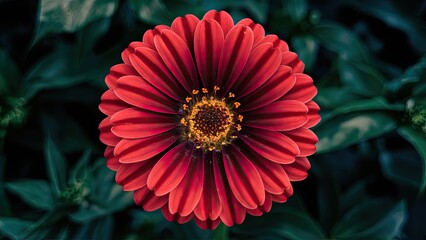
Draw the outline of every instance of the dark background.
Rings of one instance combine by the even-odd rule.
[[[316,239],[320,238],[349,239],[424,239],[426,235],[426,203],[425,199],[426,177],[426,2],[413,0],[341,1],[296,0],[268,1],[233,1],[91,0],[78,1],[70,0],[0,0],[0,238],[58,239],[211,239],[220,237],[234,239]],[[159,211],[148,213],[134,205],[131,193],[125,193],[114,181],[114,173],[106,168],[102,145],[98,139],[98,124],[104,116],[96,108],[105,89],[104,78],[112,65],[119,63],[121,51],[132,41],[140,41],[144,32],[158,24],[170,25],[175,17],[190,13],[200,18],[210,9],[227,10],[236,21],[246,16],[263,25],[268,33],[273,33],[284,39],[306,64],[305,72],[312,76],[319,91],[315,101],[321,106],[322,121],[314,130],[319,138],[317,155],[310,157],[312,168],[306,180],[294,184],[295,194],[286,204],[274,204],[271,212],[261,217],[248,216],[243,224],[218,231],[202,231],[192,222],[182,225],[166,222]]]

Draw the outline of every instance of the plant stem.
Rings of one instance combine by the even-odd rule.
[[[213,239],[216,240],[228,240],[229,238],[229,228],[225,225],[222,222],[214,231],[213,235]]]

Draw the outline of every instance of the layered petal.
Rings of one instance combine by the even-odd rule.
[[[223,35],[226,36],[230,30],[231,30],[234,25],[233,19],[232,18],[227,12],[223,11],[217,12],[219,11],[214,10],[210,10],[204,15],[203,20],[214,20],[219,23],[223,31]]]
[[[291,181],[299,181],[303,180],[308,176],[307,172],[310,168],[311,166],[307,158],[305,157],[296,157],[296,159],[294,163],[282,165],[283,170],[284,169],[288,176]]]
[[[209,219],[218,219],[222,209],[222,205],[220,200],[214,179],[213,171],[212,154],[206,154],[205,163],[203,187],[202,195],[198,204],[194,210],[195,215],[201,220],[205,221]]]
[[[244,147],[246,148],[242,148],[243,152],[255,167],[259,173],[261,177],[266,191],[273,194],[282,194],[285,189],[289,188],[290,181],[280,164],[271,161],[265,158],[254,151],[250,148]]]
[[[132,107],[131,105],[123,101],[119,98],[116,95],[112,89],[110,89],[103,93],[101,97],[101,102],[99,105],[99,110],[106,115],[110,116],[114,114],[119,111],[123,110],[127,108]]]
[[[137,41],[133,41],[135,42],[131,42],[127,48],[123,51],[121,55],[123,62],[127,65],[131,65],[130,56],[130,55],[134,53],[137,48],[144,47],[149,47],[149,45],[145,43]]]
[[[121,164],[119,161],[119,160],[114,154],[114,147],[112,146],[107,146],[104,152],[104,156],[106,159],[106,164],[108,168],[114,171],[117,171],[119,168]]]
[[[130,56],[130,60],[132,64],[136,70],[146,81],[159,90],[171,98],[182,102],[187,93],[181,84],[177,81],[164,63],[159,54],[153,49],[144,47],[136,49],[135,53]]]
[[[254,216],[259,216],[264,215],[262,214],[268,212],[271,210],[272,204],[272,199],[271,194],[267,193],[266,192],[265,199],[265,203],[262,205],[261,205],[254,209],[247,209],[247,213]]]
[[[106,117],[108,118],[103,119],[99,125],[100,134],[100,138],[101,142],[108,146],[114,146],[122,139],[116,136],[111,132],[112,124],[110,121],[110,117]]]
[[[279,66],[279,67],[272,77],[267,80],[266,82],[251,93],[242,98],[239,99],[240,96],[236,96],[238,100],[242,105],[238,112],[243,112],[254,109],[262,107],[267,105],[278,99],[288,92],[294,85],[296,80],[294,75],[290,67],[286,66]]]
[[[170,192],[169,199],[169,211],[173,214],[177,213],[181,216],[186,216],[190,214],[195,208],[199,202],[202,194],[203,189],[204,169],[204,159],[202,150],[197,150],[197,153],[194,153],[188,170],[184,177],[180,183],[175,189]]]
[[[185,223],[189,221],[193,218],[193,214],[190,214],[186,216],[182,216],[178,213],[173,214],[169,211],[169,207],[168,204],[165,204],[161,209],[164,216],[168,221],[175,221],[181,224]]]
[[[208,89],[212,89],[215,83],[217,75],[219,60],[223,45],[224,39],[224,35],[221,26],[214,20],[210,19],[208,20],[202,20],[198,25],[195,31],[194,38],[194,46],[195,58],[199,74],[204,86]]]
[[[172,29],[168,26],[164,25],[157,25],[154,29],[146,31],[143,36],[143,42],[149,46],[151,48],[155,50],[155,46],[154,41],[155,36],[161,34],[162,30],[166,30],[165,29],[169,30]]]
[[[314,101],[310,101],[306,103],[306,107],[307,106],[309,110],[307,115],[309,119],[307,123],[303,127],[310,128],[316,125],[320,122],[321,118],[320,113],[319,115],[320,107]]]
[[[231,88],[241,73],[250,55],[251,50],[253,45],[253,32],[249,27],[241,25],[237,25],[226,35],[221,54],[219,61],[218,72],[218,76],[216,81],[216,85],[220,87],[223,95]]]
[[[298,128],[302,127],[308,120],[308,109],[305,104],[301,102],[293,100],[284,100],[275,102],[261,108],[256,109],[245,113],[244,117],[245,121],[242,123],[244,126],[248,126],[257,128],[266,129],[273,131],[289,131]]]
[[[266,43],[257,47],[252,51],[246,64],[237,81],[233,87],[231,91],[235,93],[239,98],[249,94],[265,83],[277,70],[280,64],[281,57],[281,53],[278,49],[273,47],[272,43]]]
[[[265,196],[265,192],[264,185],[262,179],[260,175],[249,159],[234,146],[231,145],[223,147],[223,151],[222,156],[227,179],[230,187],[236,199],[245,207],[249,209],[253,209],[260,205],[264,204]]]
[[[124,139],[119,142],[115,148],[114,153],[119,159],[120,163],[131,163],[143,161],[147,160],[151,158],[160,153],[169,147],[180,138],[181,132],[180,128],[172,131],[168,131],[164,133],[149,137],[138,139],[134,139],[130,140],[128,139]]]
[[[167,194],[177,187],[184,177],[188,169],[191,162],[191,159],[194,148],[194,144],[187,142],[183,142],[173,148],[166,153],[162,157],[156,164],[153,168],[151,172],[148,177],[147,184],[148,188],[155,192],[156,196],[162,196]]]
[[[317,90],[315,86],[313,85],[313,81],[311,77],[305,74],[295,74],[296,80],[295,84],[291,90],[280,99],[281,100],[296,100],[301,102],[306,103],[311,100],[317,94]]]
[[[285,51],[287,52],[282,52],[281,65],[285,65],[290,67],[292,68],[294,73],[302,73],[304,70],[305,65],[304,64],[299,58],[296,53],[289,51]]]
[[[292,139],[298,146],[300,150],[300,155],[298,156],[308,156],[314,154],[316,150],[315,144],[318,142],[318,139],[314,132],[304,127],[302,127],[291,131],[287,131],[283,133]]]
[[[116,83],[119,78],[123,76],[130,75],[138,76],[138,72],[134,69],[132,65],[128,64],[117,64],[110,68],[110,72],[109,73],[105,78],[105,82],[108,87],[108,88],[113,89],[115,88],[117,84]]]
[[[255,47],[264,43],[272,43],[274,47],[279,49],[281,52],[285,52],[289,51],[289,48],[287,43],[279,38],[278,36],[274,34],[269,34],[271,35],[267,35],[258,42],[255,45]]]
[[[156,112],[174,114],[178,113],[179,104],[168,97],[148,83],[147,81],[140,77],[132,76],[125,76],[120,78],[117,82],[117,86],[114,90],[114,92],[120,99],[129,104],[133,106],[152,111]]]
[[[208,219],[206,220],[202,220],[196,217],[195,216],[194,220],[199,227],[204,230],[209,229],[216,229],[216,228],[220,223],[220,218],[215,219],[215,220]]]
[[[131,191],[142,188],[142,187],[146,186],[147,179],[150,172],[152,168],[156,162],[159,158],[155,157],[146,161],[128,164],[121,164],[117,171],[115,179],[117,183],[122,186],[124,191]]]
[[[295,157],[299,155],[300,151],[296,143],[286,136],[278,132],[255,128],[245,127],[244,129],[244,133],[239,133],[238,137],[254,151],[266,158],[274,162],[283,164],[287,164],[291,163],[295,161]]]
[[[246,214],[246,210],[233,195],[232,191],[229,186],[223,164],[220,154],[213,152],[213,162],[214,178],[215,182],[222,205],[222,211],[220,215],[220,219],[222,220],[225,225],[230,226],[237,224],[241,224],[244,220]]]
[[[156,35],[154,39],[155,46],[159,54],[164,62],[175,77],[185,88],[189,93],[193,89],[198,89],[198,81],[197,74],[194,62],[191,53],[188,48],[186,44],[177,34],[170,30],[163,30],[160,35]]]
[[[162,207],[167,203],[168,199],[168,195],[160,196],[156,196],[153,191],[149,190],[146,186],[141,188],[134,191],[134,200],[137,205],[141,205],[145,211],[150,211],[148,212],[154,211],[161,208]]]
[[[191,14],[188,14],[183,17],[179,17],[177,18],[172,22],[171,29],[184,40],[190,51],[193,52],[194,50],[194,33],[197,26],[200,20],[195,16]]]
[[[239,24],[250,27],[252,29],[254,36],[254,45],[255,45],[261,41],[264,37],[265,35],[265,31],[262,25],[254,23],[253,20],[252,20],[248,18],[245,18],[241,20],[235,25],[239,25]]]
[[[128,108],[118,112],[113,115],[110,120],[113,125],[111,131],[117,136],[122,138],[131,139],[148,137],[156,135],[170,130],[178,126],[179,126],[179,118],[175,115],[163,114],[145,110],[132,107],[133,108]]]

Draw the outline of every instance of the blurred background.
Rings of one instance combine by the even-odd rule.
[[[69,239],[324,239],[425,239],[426,231],[426,2],[419,0],[343,0],[339,1],[299,0],[242,1],[176,0],[81,0],[0,0],[0,239]],[[226,10],[237,20],[248,17],[263,25],[268,33],[273,33],[284,39],[306,64],[305,72],[312,76],[318,89],[316,101],[321,107],[322,122],[314,129],[319,138],[318,152],[310,158],[312,168],[307,179],[294,185],[295,195],[286,204],[274,204],[271,212],[260,217],[248,216],[242,225],[231,227],[226,234],[201,230],[192,222],[183,225],[167,222],[159,211],[149,213],[134,205],[131,193],[123,192],[114,180],[114,173],[106,168],[103,153],[104,147],[98,139],[98,125],[103,117],[97,107],[106,88],[104,78],[112,65],[120,63],[120,53],[132,41],[140,41],[144,32],[158,24],[169,25],[175,17],[191,13],[201,18],[209,9]]]

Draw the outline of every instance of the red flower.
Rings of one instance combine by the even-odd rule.
[[[293,193],[291,182],[305,179],[310,165],[306,157],[314,153],[317,137],[309,128],[319,123],[319,106],[311,99],[318,93],[310,77],[303,73],[304,65],[294,52],[289,51],[287,44],[275,35],[265,35],[263,27],[249,19],[244,19],[234,25],[232,18],[227,12],[211,10],[200,20],[191,14],[174,20],[171,27],[160,25],[144,33],[142,42],[133,42],[122,53],[123,64],[114,65],[104,80],[109,88],[101,97],[100,110],[108,116],[100,123],[100,139],[107,147],[105,153],[108,167],[117,172],[116,181],[127,191],[134,191],[134,201],[148,212],[161,208],[166,219],[183,223],[193,219],[202,228],[216,228],[221,221],[228,226],[243,223],[246,213],[258,216],[270,211],[272,202],[285,202]]]

